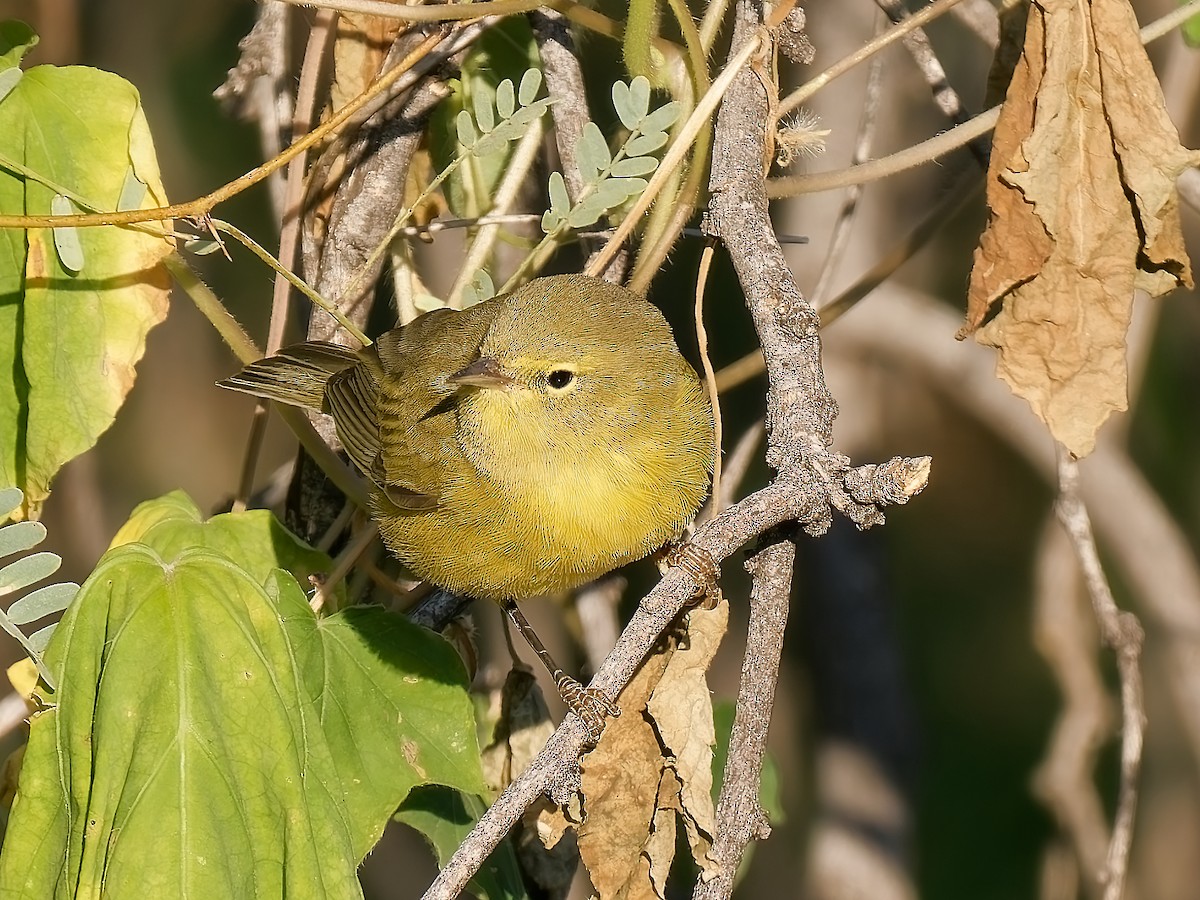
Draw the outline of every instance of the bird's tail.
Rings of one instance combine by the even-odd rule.
[[[338,345],[322,342],[308,342],[287,347],[275,355],[250,364],[237,374],[217,383],[221,387],[321,412],[324,403],[325,387],[331,376],[362,361],[354,351]]]

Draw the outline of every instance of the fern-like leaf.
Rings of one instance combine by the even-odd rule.
[[[42,656],[56,623],[48,625],[30,633],[26,633],[25,627],[66,609],[80,588],[75,583],[59,583],[38,588],[13,601],[6,610],[0,610],[0,627],[16,639],[35,663],[43,680],[53,689],[57,684]],[[59,569],[62,559],[55,554],[45,551],[24,555],[42,542],[46,536],[46,528],[39,522],[23,521],[0,527],[0,559],[16,556],[14,560],[0,566],[0,601],[47,578]],[[24,494],[17,488],[0,489],[0,521],[21,504]]]
[[[639,76],[627,84],[617,81],[612,88],[613,105],[621,122],[631,132],[614,155],[596,124],[590,122],[585,126],[577,147],[578,163],[584,187],[574,206],[569,208],[565,201],[566,194],[561,175],[552,172],[549,188],[549,207],[542,220],[543,231],[549,236],[565,228],[581,229],[594,224],[610,210],[616,208],[643,191],[648,184],[644,177],[654,172],[660,161],[650,154],[664,146],[669,140],[667,130],[679,116],[680,104],[674,100],[654,110],[650,109],[650,85],[646,78]]]

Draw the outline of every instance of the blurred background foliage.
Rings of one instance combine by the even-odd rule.
[[[739,897],[800,896],[823,755],[840,741],[872,748],[909,803],[910,840],[896,852],[912,861],[920,896],[929,900],[1020,900],[1041,895],[1053,822],[1030,789],[1033,772],[1045,750],[1061,697],[1030,635],[1033,560],[1051,504],[1052,491],[1003,438],[904,366],[842,348],[836,323],[825,333],[827,372],[843,413],[836,428],[844,450],[860,461],[930,453],[935,461],[930,486],[913,504],[889,512],[888,525],[862,537],[837,528],[827,539],[802,542],[796,596],[771,738],[787,817],[757,849]],[[116,422],[94,449],[61,472],[45,513],[49,548],[65,558],[61,577],[82,581],[137,502],[183,487],[204,510],[221,507],[236,487],[252,403],[213,386],[235,368],[235,360],[188,301],[178,297],[165,324],[151,334],[136,386]],[[7,0],[2,15],[30,21],[42,38],[27,63],[82,64],[117,72],[139,88],[172,201],[197,197],[253,167],[261,158],[255,127],[228,118],[213,98],[255,17],[254,4],[232,0],[182,4],[121,0]],[[1196,549],[1200,534],[1200,354],[1200,313],[1194,295],[1180,290],[1156,305],[1144,388],[1126,422],[1133,456]],[[1149,727],[1131,882],[1139,900],[1186,900],[1200,895],[1200,787],[1197,765],[1167,700],[1165,664],[1151,628],[1144,658]],[[848,284],[892,246],[973,161],[961,151],[943,162],[869,186],[834,288]],[[899,285],[934,297],[960,311],[984,207],[980,196],[890,281],[848,315],[869,319]],[[911,144],[947,127],[906,51],[899,44],[884,52],[884,89],[875,156]],[[234,244],[232,264],[216,253],[195,264],[252,335],[262,338],[268,317],[272,274]],[[802,288],[812,289],[841,196],[831,191],[777,205],[778,228],[810,239],[785,248]],[[831,131],[823,157],[799,163],[810,171],[846,165],[855,139],[866,75],[862,66],[817,95],[810,108]],[[1200,144],[1200,61],[1175,36],[1150,48],[1184,144]],[[754,349],[753,332],[730,266],[718,252],[706,310],[717,368]],[[362,874],[367,897],[417,896],[434,864],[418,843],[397,832],[375,851]],[[807,4],[817,71],[868,39],[877,21],[872,3]],[[980,109],[990,51],[958,24],[942,20],[929,30],[955,87],[972,109]],[[686,237],[652,287],[651,298],[667,311],[687,352],[695,352],[688,319],[701,241]],[[722,699],[734,696],[744,634],[746,583],[737,565],[727,565],[725,581],[734,623],[711,675],[712,689]],[[860,654],[829,659],[829,604],[813,600],[823,593],[871,621],[876,640]],[[615,44],[585,35],[580,51],[602,125],[607,87],[620,68]],[[276,239],[265,191],[261,186],[223,205],[221,215],[269,246]],[[762,413],[765,381],[759,377],[724,396],[726,448]],[[275,420],[258,470],[262,479],[292,459],[293,442]],[[1110,807],[1116,785],[1115,745],[1106,746],[1100,781]],[[477,609],[485,645],[497,641],[498,612]],[[552,608],[530,611],[540,632],[563,631]],[[1192,250],[1200,245],[1200,217],[1185,208],[1184,225]],[[450,235],[432,248],[451,269],[459,247]],[[1167,2],[1135,3],[1143,23],[1169,9]],[[1114,584],[1120,606],[1139,609],[1118,579]],[[629,597],[649,583],[649,571],[637,572]],[[15,642],[0,641],[7,662],[20,655]],[[11,733],[0,746],[1,758],[21,741]],[[753,469],[746,490],[767,476]]]

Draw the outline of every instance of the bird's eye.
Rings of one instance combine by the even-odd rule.
[[[561,390],[569,386],[575,378],[575,373],[569,370],[559,369],[550,372],[547,378],[547,383],[552,389]]]

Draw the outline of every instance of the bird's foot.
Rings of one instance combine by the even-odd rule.
[[[720,603],[722,596],[718,581],[720,574],[719,566],[710,553],[690,542],[684,542],[671,546],[664,555],[666,566],[682,568],[692,579],[696,585],[693,603],[709,610],[713,609]]]
[[[560,671],[556,674],[555,683],[561,698],[571,711],[579,717],[588,733],[591,742],[596,743],[603,732],[606,718],[620,716],[620,708],[607,694],[600,690],[584,686],[580,682]]]

